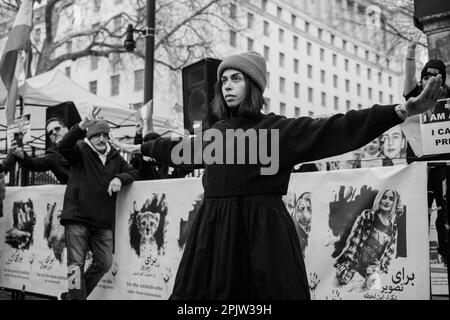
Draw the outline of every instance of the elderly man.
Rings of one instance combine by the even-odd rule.
[[[61,223],[65,226],[66,238],[69,292],[61,295],[61,299],[86,299],[106,272],[110,269],[112,263],[113,243],[113,232],[115,221],[115,211],[116,193],[120,190],[122,185],[129,184],[137,178],[137,172],[122,157],[116,149],[110,146],[109,139],[109,125],[105,120],[86,117],[83,121],[74,126],[70,130],[57,145],[60,151],[72,165],[65,195]],[[93,252],[93,261],[85,273],[84,269],[86,255],[89,249]]]

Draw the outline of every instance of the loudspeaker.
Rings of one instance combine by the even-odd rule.
[[[183,93],[183,103],[184,129],[188,131],[192,134],[194,131],[194,122],[202,122],[202,130],[206,129],[209,125],[208,117],[210,116],[210,105],[214,97],[214,85],[217,80],[217,70],[219,65],[222,60],[211,58],[205,58],[183,68],[182,71]]]
[[[46,123],[50,119],[55,117],[63,120],[67,128],[70,129],[74,125],[80,122],[81,118],[73,102],[67,101],[69,102],[64,102],[54,106],[47,107],[46,112]],[[51,147],[51,142],[47,134],[46,137],[46,148]]]

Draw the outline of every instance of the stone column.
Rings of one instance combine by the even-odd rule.
[[[423,25],[423,32],[427,35],[428,53],[430,59],[439,59],[444,61],[446,65],[447,77],[447,85],[450,85],[450,11],[423,17],[418,18],[419,22]]]

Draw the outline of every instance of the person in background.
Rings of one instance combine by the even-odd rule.
[[[61,153],[71,163],[71,169],[64,197],[63,210],[60,221],[65,228],[65,237],[67,252],[68,287],[69,291],[62,293],[60,298],[64,300],[82,300],[86,299],[106,272],[110,269],[112,264],[113,244],[113,233],[115,222],[115,208],[117,194],[123,185],[129,184],[137,178],[137,171],[123,159],[119,152],[109,144],[109,125],[104,119],[96,119],[90,115],[78,124],[74,125],[57,145]],[[84,268],[87,254],[90,249],[93,254],[93,259],[86,272]]]
[[[450,191],[448,181],[450,181],[450,167],[448,164],[436,165],[433,164],[429,166],[428,177],[428,197],[429,219],[430,222],[433,203],[435,200],[437,209],[437,217],[435,222],[438,239],[438,252],[442,257],[446,266],[448,259],[449,242],[448,235],[450,227],[448,222],[450,210],[450,202],[446,206],[447,210],[444,210],[444,200],[443,181],[446,180],[446,199],[450,199]],[[438,74],[442,77],[442,93],[438,99],[446,98],[450,98],[450,89],[446,84],[446,69],[445,64],[442,60],[436,59],[432,59],[427,62],[421,70],[420,81],[417,81],[415,76],[416,68],[415,50],[418,42],[414,41],[408,45],[405,61],[405,75],[404,90],[403,94],[406,100],[412,97],[417,97],[424,89],[429,81]],[[408,142],[407,147],[407,162],[410,163],[414,161],[450,161],[450,153],[417,157]]]

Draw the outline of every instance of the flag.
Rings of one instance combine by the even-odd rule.
[[[32,21],[32,14],[33,0],[23,0],[15,19],[13,26],[9,33],[0,62],[0,105],[4,104],[6,100],[6,109],[5,107],[7,123],[11,123],[14,118],[15,112],[17,94],[18,78],[22,72],[26,70],[25,66],[27,59],[26,51],[30,49],[30,36]]]

